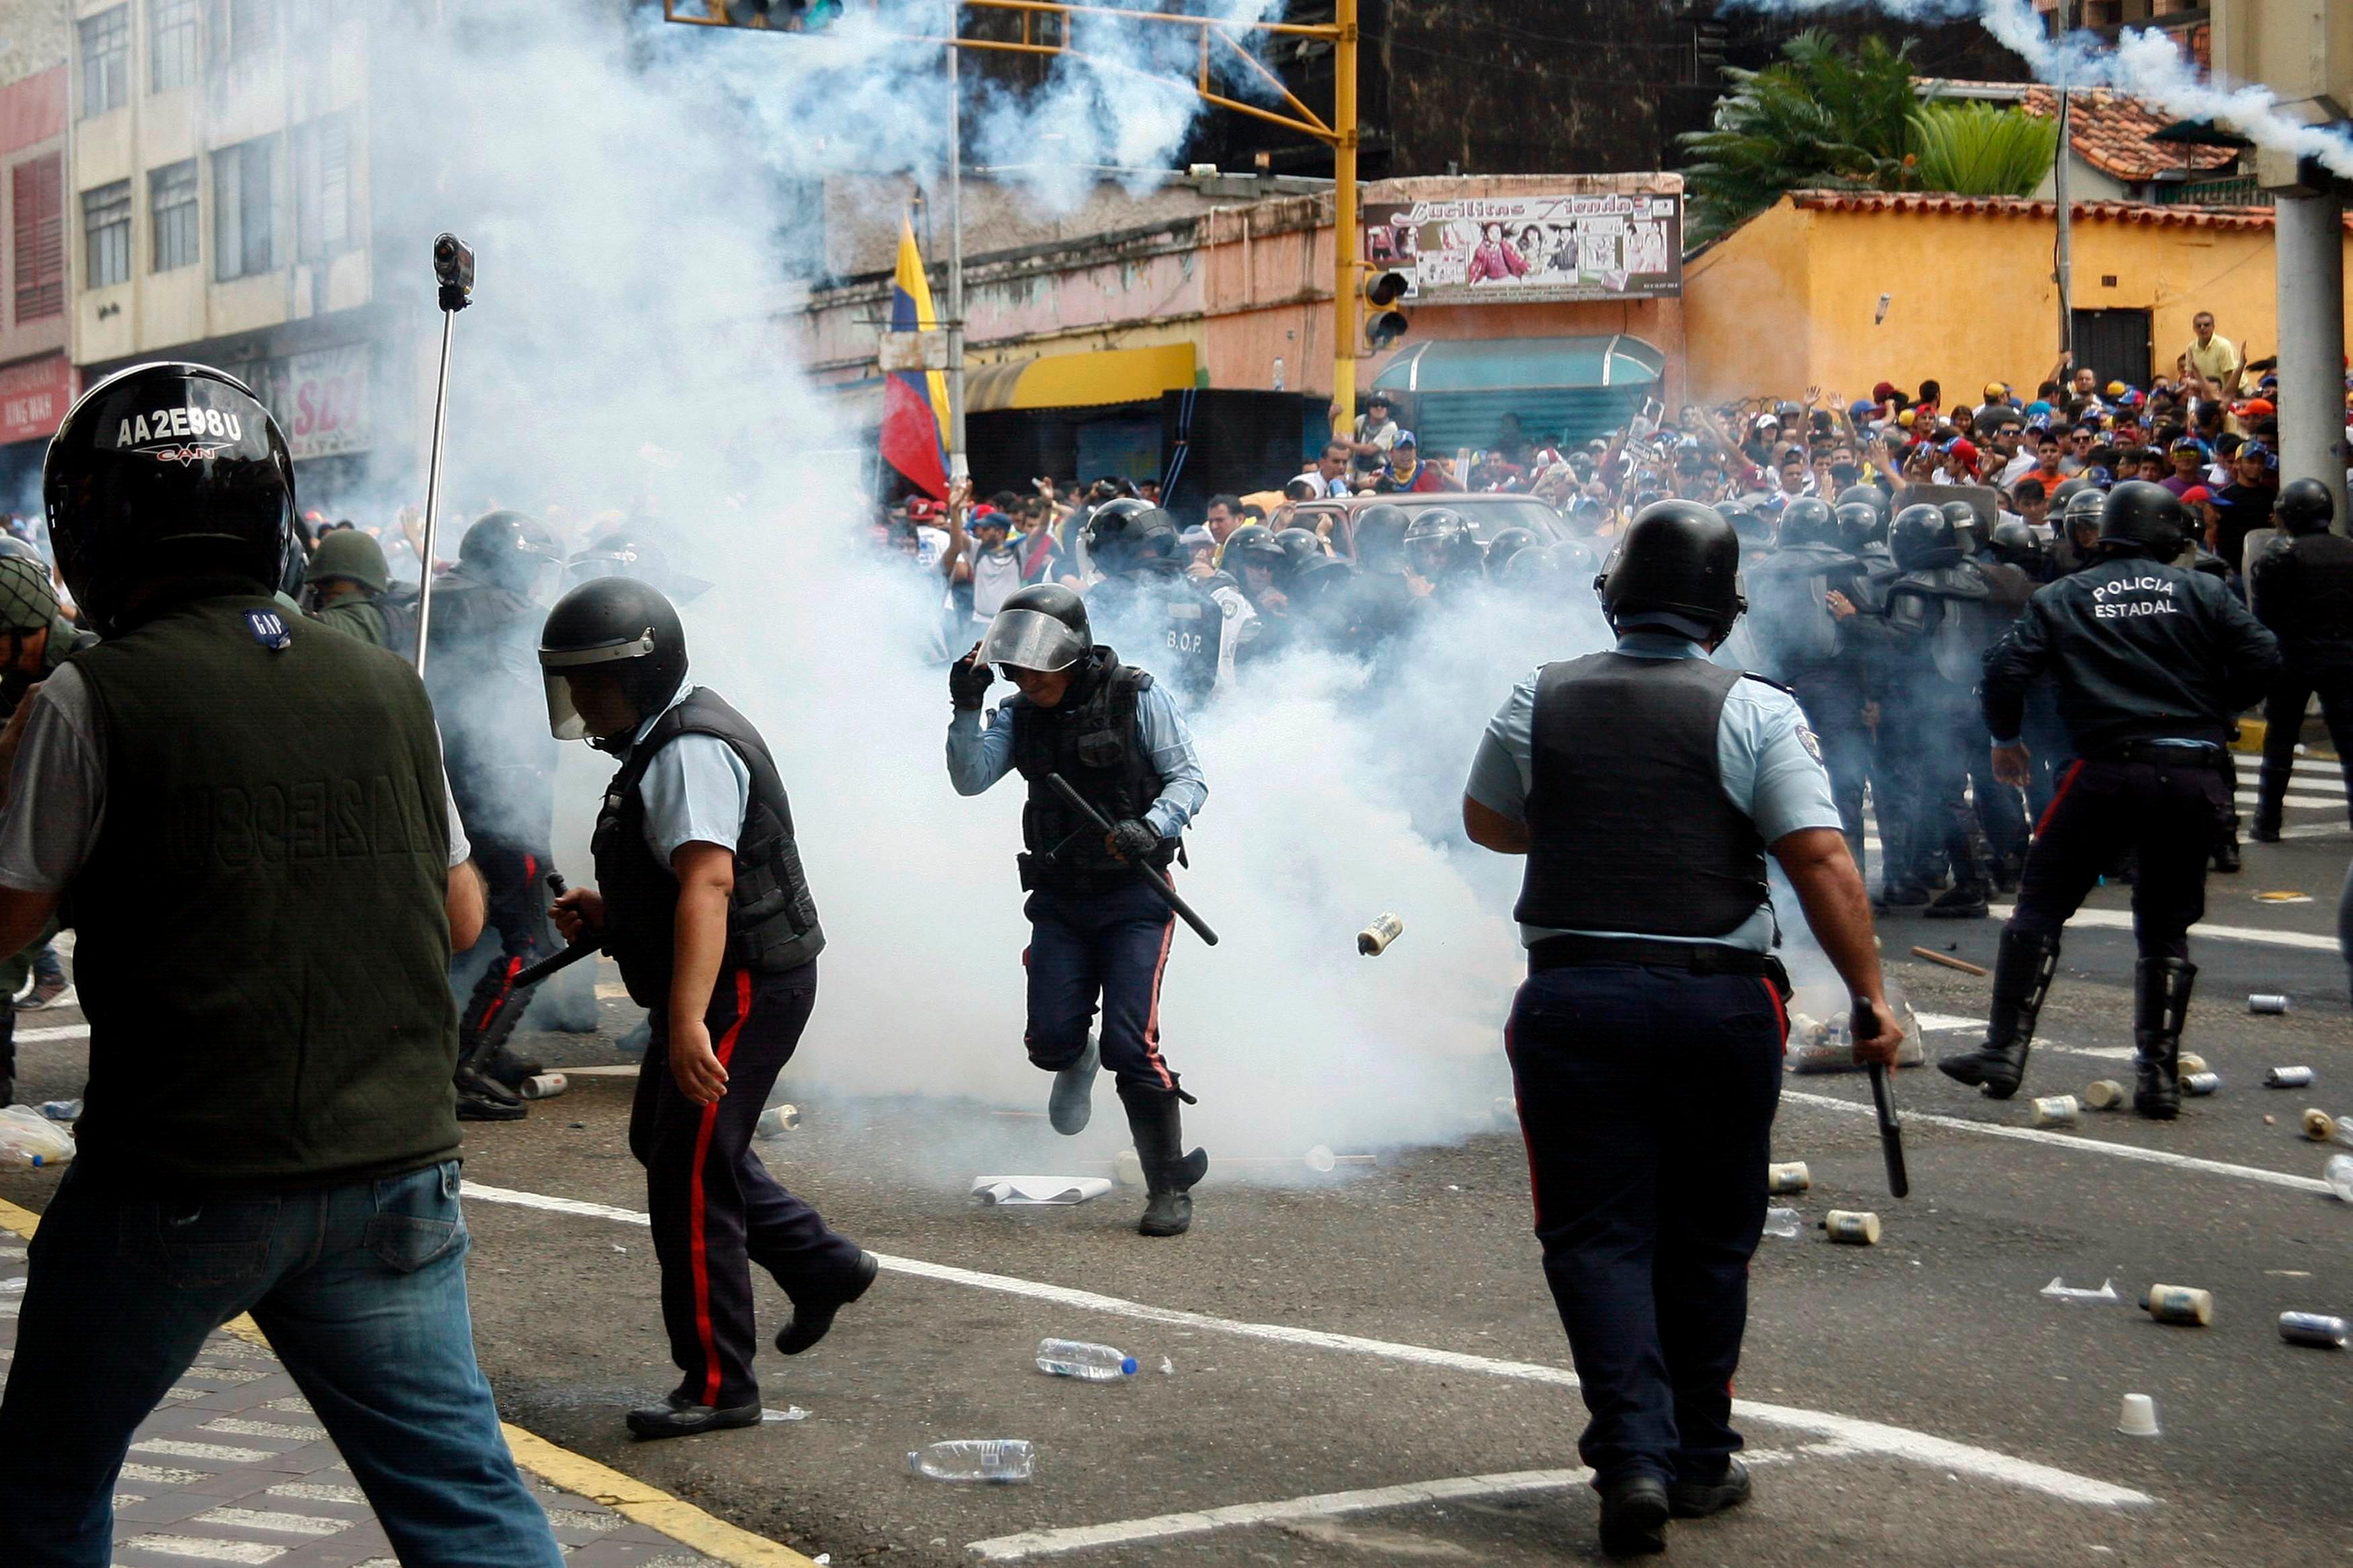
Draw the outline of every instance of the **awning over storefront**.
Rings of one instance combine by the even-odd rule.
[[[1088,406],[1155,400],[1164,392],[1197,385],[1197,361],[1194,344],[1184,342],[1142,348],[1066,353],[1015,360],[966,370],[966,413]]]
[[[1495,445],[1504,414],[1515,415],[1527,438],[1580,440],[1622,425],[1657,389],[1663,376],[1664,356],[1646,342],[1619,334],[1570,337],[1431,341],[1409,346],[1374,376],[1372,387],[1403,395],[1406,420],[1415,428],[1424,453],[1444,457],[1458,448],[1482,448]]]

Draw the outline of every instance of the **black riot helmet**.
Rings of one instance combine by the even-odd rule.
[[[1124,499],[1106,502],[1091,514],[1082,535],[1091,563],[1108,575],[1121,576],[1157,569],[1175,569],[1181,554],[1180,531],[1169,512],[1139,500]]]
[[[1516,555],[1528,550],[1541,547],[1543,542],[1532,530],[1517,527],[1502,529],[1489,541],[1484,564],[1487,574],[1491,579],[1500,578]]]
[[[1071,667],[1093,647],[1085,604],[1078,593],[1063,585],[1049,583],[1021,588],[1005,598],[984,636],[976,663],[1050,673]]]
[[[1482,555],[1472,526],[1457,510],[1436,506],[1413,514],[1403,537],[1409,567],[1418,575],[1433,582],[1459,573],[1477,571]]]
[[[2097,496],[2102,492],[2094,481],[2080,474],[2063,480],[2050,494],[2051,509],[2063,515],[2070,505],[2078,495],[2088,493]]]
[[[1805,544],[1838,545],[1841,542],[1838,518],[1829,504],[1813,498],[1800,498],[1788,502],[1781,514],[1775,536],[1776,545],[1782,547]]]
[[[1989,537],[1989,546],[1996,558],[2008,564],[2035,571],[2042,564],[2044,552],[2040,534],[2021,519],[2012,517],[1998,521]]]
[[[2080,524],[2096,528],[2105,504],[2105,496],[2097,489],[2087,485],[2067,498],[2060,514],[2072,532]]]
[[[1841,508],[1852,504],[1869,505],[1875,511],[1882,521],[1887,521],[1891,511],[1891,504],[1887,494],[1875,484],[1858,483],[1847,487],[1837,494],[1835,505]]]
[[[1694,501],[1669,499],[1647,506],[1634,518],[1606,571],[1597,578],[1595,586],[1612,626],[1622,627],[1646,612],[1672,614],[1708,626],[1718,639],[1728,633],[1746,606],[1740,576],[1741,542],[1732,526],[1714,508]]]
[[[1974,554],[1984,542],[1980,518],[1975,507],[1968,502],[1956,500],[1942,503],[1940,509],[1953,527],[1956,537],[1966,555]]]
[[[1957,564],[1965,554],[1962,538],[1957,534],[1951,518],[1938,506],[1923,503],[1905,507],[1896,514],[1890,527],[1890,548],[1899,569],[1908,572]]]
[[[2180,552],[2191,531],[2188,508],[2174,495],[2157,483],[2135,480],[2117,485],[2107,494],[2101,516],[2099,541],[2102,550],[2112,554],[2138,554],[2161,562],[2172,562]]]
[[[2290,480],[2281,490],[2272,509],[2277,526],[2292,536],[2302,537],[2327,531],[2334,520],[2334,499],[2325,485],[2311,477]]]
[[[1858,553],[1867,546],[1883,539],[1886,520],[1876,507],[1865,503],[1842,501],[1833,510],[1839,543],[1851,552]]]
[[[500,509],[482,515],[466,531],[459,546],[459,565],[526,599],[536,601],[565,564],[557,537],[544,523],[524,512]]]
[[[43,471],[44,500],[58,569],[88,626],[105,635],[118,633],[129,596],[142,583],[223,576],[248,580],[265,593],[287,582],[301,554],[294,531],[295,495],[290,455],[276,421],[246,385],[223,371],[175,361],[136,365],[104,379],[78,398],[49,444]]]
[[[615,532],[572,554],[566,571],[575,584],[607,576],[626,576],[649,583],[677,603],[688,603],[712,585],[705,581],[674,571],[665,548],[656,540],[642,532],[625,531]]]
[[[1284,566],[1280,575],[1286,582],[1293,580],[1306,568],[1315,562],[1329,559],[1322,538],[1313,530],[1293,526],[1273,533],[1273,542],[1283,552]]]
[[[1409,520],[1404,510],[1391,502],[1376,502],[1355,513],[1352,535],[1356,566],[1368,573],[1396,574],[1404,569],[1403,542]]]
[[[652,584],[626,577],[605,577],[575,586],[559,599],[543,624],[539,652],[552,731],[558,740],[587,739],[601,751],[625,749],[645,721],[664,709],[678,693],[688,671],[688,656],[682,627],[674,605]]]
[[[1221,559],[1225,567],[1235,574],[1239,582],[1240,568],[1247,565],[1259,566],[1280,577],[1289,563],[1290,557],[1273,531],[1254,522],[1237,529],[1227,537]]]

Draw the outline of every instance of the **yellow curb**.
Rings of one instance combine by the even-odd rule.
[[[517,1465],[548,1482],[590,1499],[699,1552],[736,1568],[816,1568],[809,1557],[721,1520],[659,1489],[563,1447],[514,1425],[502,1423],[503,1432]],[[29,1239],[40,1223],[38,1215],[0,1199],[0,1227]],[[247,1314],[222,1325],[227,1333],[266,1349],[268,1339]]]

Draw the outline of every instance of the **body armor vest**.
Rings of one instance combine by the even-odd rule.
[[[1047,774],[1059,773],[1109,823],[1141,817],[1158,796],[1164,784],[1142,742],[1137,715],[1139,696],[1154,683],[1152,674],[1119,663],[1112,648],[1099,645],[1083,657],[1063,701],[1050,709],[1025,703],[1014,709],[1013,764],[1029,784],[1023,817],[1024,885],[1086,889],[1132,880],[1131,867],[1109,854],[1103,831],[1072,808],[1046,782]],[[1164,868],[1176,853],[1175,841],[1166,841],[1152,864]]]
[[[727,943],[721,972],[781,973],[814,961],[825,942],[798,854],[787,795],[764,741],[751,723],[708,689],[698,689],[665,712],[634,747],[608,789],[591,843],[598,881],[607,901],[606,947],[617,963],[633,1002],[649,1008],[667,1006],[673,965],[678,883],[670,867],[658,860],[645,838],[645,808],[638,783],[660,749],[690,732],[714,736],[732,748],[752,774],[750,797],[734,854],[734,885],[727,915]]]
[[[1546,666],[1538,678],[1533,717],[1533,778],[1526,806],[1531,847],[1516,918],[1525,924],[1565,930],[1700,938],[1725,936],[1768,899],[1763,841],[1753,821],[1725,797],[1719,762],[1718,733],[1725,700],[1740,675],[1704,659],[1657,659],[1605,652]]]

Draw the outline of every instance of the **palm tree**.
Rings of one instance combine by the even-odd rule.
[[[1903,189],[1907,184],[1915,100],[1909,39],[1897,48],[1873,36],[1850,54],[1825,32],[1809,29],[1783,45],[1783,58],[1761,70],[1727,69],[1731,89],[1716,102],[1711,129],[1680,138],[1694,158],[1686,167],[1690,240],[1702,241],[1722,234],[1793,189],[1823,186]]]
[[[1983,101],[1924,103],[1914,114],[1912,144],[1918,157],[1915,175],[1918,188],[1975,195],[2028,195],[2034,192],[2052,168],[2059,142],[2058,122],[2014,110],[2001,110]]]

